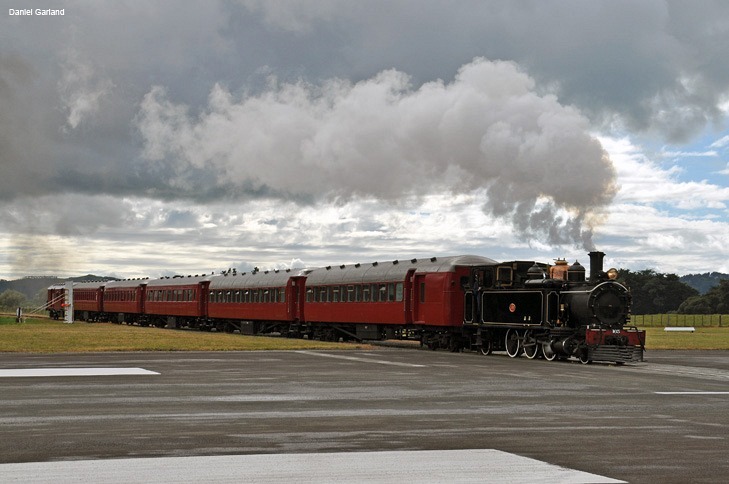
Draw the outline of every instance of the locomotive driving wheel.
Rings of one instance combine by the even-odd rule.
[[[529,359],[534,359],[538,357],[540,353],[541,349],[541,345],[537,341],[535,333],[531,330],[527,330],[524,334],[522,344],[525,356]]]
[[[521,339],[518,330],[514,329],[510,329],[506,331],[505,342],[505,348],[507,353],[510,357],[514,358],[519,356],[523,350]]]
[[[558,356],[556,352],[552,349],[551,342],[546,342],[542,344],[542,351],[544,358],[548,361],[554,361],[557,357]]]
[[[587,348],[585,348],[585,349],[579,352],[579,357],[578,355],[579,361],[583,364],[591,364],[593,360],[589,358],[589,356]]]
[[[482,345],[483,346],[480,346],[479,350],[482,355],[488,355],[492,354],[493,348],[493,344],[492,339],[488,338],[483,340]]]

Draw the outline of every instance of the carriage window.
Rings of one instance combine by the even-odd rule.
[[[388,286],[388,302],[394,302],[395,300],[395,286],[393,283],[389,283]]]
[[[403,283],[397,283],[396,288],[396,301],[399,302],[403,301]]]
[[[281,288],[280,290],[279,288],[279,302],[284,303],[286,302],[286,292],[285,288]]]
[[[209,294],[209,298],[210,302],[214,303],[217,302],[215,298],[215,293],[214,291],[210,291]]]
[[[357,285],[356,287],[355,285],[355,301],[357,302],[361,302],[362,300],[362,287],[361,285]]]
[[[369,285],[365,285],[362,289],[362,301],[365,302],[369,302],[370,300],[370,287]]]
[[[308,288],[306,291],[306,302],[313,302],[313,290],[312,288]]]
[[[348,301],[351,302],[355,302],[355,290],[353,285],[349,285],[351,286],[347,286],[348,297]]]
[[[332,302],[339,302],[340,289],[339,287],[336,287],[332,288]]]
[[[387,284],[379,284],[379,299],[377,299],[381,302],[386,302],[387,300]]]

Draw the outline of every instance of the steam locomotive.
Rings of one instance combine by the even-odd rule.
[[[558,359],[577,358],[582,362],[603,361],[621,363],[643,360],[645,332],[629,325],[631,297],[627,288],[616,281],[617,270],[603,271],[604,252],[590,252],[590,278],[581,264],[557,260],[555,264],[522,261],[500,262],[480,256],[437,257],[312,268],[300,270],[234,272],[210,275],[117,281],[76,283],[73,288],[74,319],[231,332],[255,335],[275,335],[335,341],[419,338],[421,345],[431,349],[474,350],[486,355],[503,350],[511,357]],[[62,317],[65,310],[64,285],[48,288],[48,305],[51,317]]]

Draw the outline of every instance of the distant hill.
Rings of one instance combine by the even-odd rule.
[[[115,280],[117,279],[88,274],[88,275],[64,279],[53,276],[39,276],[27,277],[20,279],[10,281],[6,280],[0,280],[0,293],[10,289],[23,293],[27,298],[31,300],[35,298],[41,290],[45,290],[51,285],[59,283],[64,283],[70,280],[77,282],[104,280]]]
[[[696,289],[701,295],[705,294],[713,287],[718,285],[720,280],[725,279],[729,279],[729,274],[716,272],[707,273],[709,272],[701,274],[691,274],[679,277],[680,281]]]

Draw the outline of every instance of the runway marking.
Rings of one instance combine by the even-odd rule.
[[[176,483],[181,482],[226,482],[307,483],[335,482],[340,483],[386,483],[401,484],[405,482],[432,483],[452,482],[467,483],[520,483],[527,482],[598,483],[612,484],[626,482],[559,466],[534,459],[492,449],[469,449],[463,450],[402,451],[298,454],[278,454],[117,459],[7,464],[0,464],[0,472],[4,482],[41,483],[62,483],[93,482],[97,483],[138,482]]]
[[[371,363],[405,367],[426,367],[426,365],[399,362],[384,360],[378,360],[367,358],[349,356],[321,353],[312,351],[300,350],[295,353],[310,355],[339,359]]]
[[[80,367],[78,368],[43,368],[21,369],[0,369],[0,378],[5,377],[54,377],[77,376],[106,376],[129,375],[159,375],[159,373],[141,368],[115,368],[93,367]]]
[[[654,392],[655,394],[664,395],[729,395],[729,391],[669,391],[665,392]]]

